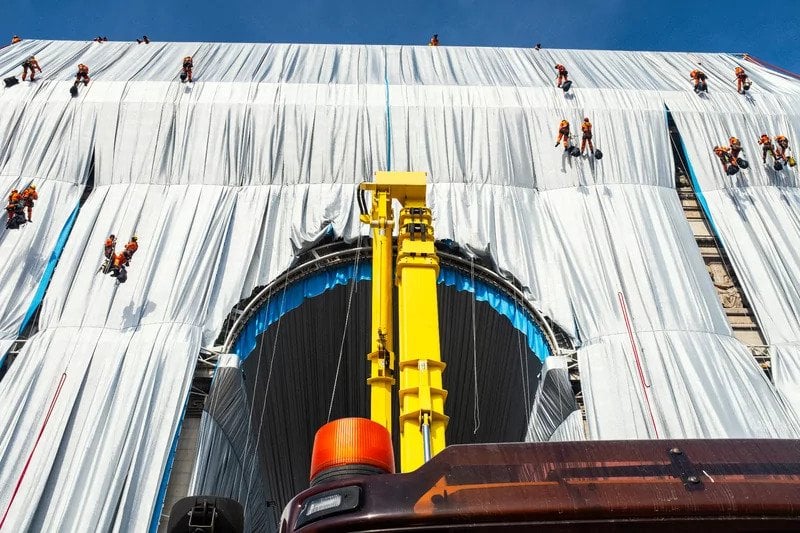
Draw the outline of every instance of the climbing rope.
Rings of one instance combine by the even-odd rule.
[[[361,235],[359,235],[357,243],[357,250],[352,279],[350,284],[347,304],[343,331],[339,350],[336,369],[327,418],[327,422],[330,422],[332,410],[337,389],[338,381],[343,355],[344,348],[349,320],[353,295],[357,284],[361,249]]]
[[[285,300],[286,291],[288,287],[288,275],[289,271],[287,269],[286,278],[283,288],[279,312],[268,370],[267,379],[264,390],[264,394],[258,429],[256,436],[250,472],[248,478],[244,507],[245,515],[251,491],[250,489],[255,468],[256,462],[255,455],[256,457],[255,448],[259,440],[263,425],[272,373],[280,330],[283,313],[282,313]],[[248,417],[248,429],[245,450],[242,458],[248,457],[248,450],[250,446],[252,433],[252,429],[249,423],[252,418],[255,402],[252,402],[249,416]],[[254,387],[258,384],[258,377],[261,366],[261,361],[262,351],[259,351]],[[241,492],[241,484],[244,478],[244,469],[242,469],[241,476],[239,482],[239,489]],[[267,300],[267,308],[269,305],[271,295]]]
[[[480,415],[478,385],[477,358],[476,329],[476,311],[475,307],[476,293],[474,267],[474,258],[470,257],[470,270],[472,289],[471,311],[472,325],[473,366],[474,386],[473,430],[473,435],[477,434],[480,424]]]

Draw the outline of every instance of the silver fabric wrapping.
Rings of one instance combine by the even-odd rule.
[[[569,436],[568,440],[581,440],[585,438],[583,428],[582,414],[577,405],[569,378],[566,356],[552,356],[545,359],[541,370],[540,379],[533,405],[525,439],[526,442],[544,442],[550,440],[566,440],[561,437]]]
[[[778,94],[755,93],[749,98],[733,95],[717,95],[707,100],[669,98],[668,103],[686,143],[688,156],[715,229],[726,249],[749,302],[765,335],[772,356],[774,385],[800,417],[800,314],[800,193],[797,167],[777,171],[761,162],[762,152],[757,142],[761,134],[787,136],[796,157],[800,131],[800,96],[794,81],[790,88]],[[744,156],[752,166],[731,177],[726,175],[711,149],[718,144],[728,145],[727,138],[732,135],[741,139]]]
[[[714,91],[735,98],[728,80],[736,61],[725,55],[456,48],[180,43],[127,44],[26,41],[0,50],[1,77],[17,74],[26,55],[36,54],[44,70],[38,81],[0,90],[0,151],[5,187],[31,176],[42,182],[42,209],[58,232],[79,193],[55,192],[57,180],[81,184],[94,152],[96,189],[82,208],[44,300],[39,329],[0,386],[0,507],[10,531],[144,531],[156,524],[167,465],[200,347],[211,343],[231,306],[290,266],[293,255],[329,231],[351,240],[364,231],[355,215],[354,184],[382,169],[428,171],[437,235],[493,256],[502,271],[522,281],[531,301],[576,337],[591,439],[699,436],[797,436],[797,423],[743,346],[733,339],[675,194],[664,103],[694,99],[685,76],[697,60],[702,60]],[[601,162],[565,157],[553,144],[558,120],[568,118],[575,127],[585,114],[595,123],[595,144],[607,154]],[[113,231],[123,240],[136,231],[141,243],[124,286],[97,274],[104,237]],[[12,281],[4,284],[0,323],[10,336],[35,286]],[[783,98],[798,92],[798,83],[745,64],[756,83],[754,94]],[[571,99],[552,87],[554,61],[568,64],[576,85]],[[73,100],[67,92],[79,61],[90,65],[92,80]],[[5,236],[0,246],[31,264],[34,279],[41,268],[32,253],[10,242],[21,235]],[[195,58],[195,84],[177,82],[182,56]],[[618,295],[622,293],[641,361],[636,365]],[[3,282],[21,275],[17,265],[0,265]],[[49,255],[53,240],[42,239],[38,254]],[[636,366],[650,385],[645,400]],[[15,126],[28,110],[31,126]]]
[[[189,495],[208,495],[228,497],[241,502],[245,513],[245,531],[269,531],[273,529],[281,510],[272,508],[274,514],[268,518],[264,513],[268,508],[260,474],[263,468],[259,463],[255,439],[249,435],[250,422],[249,409],[240,369],[238,356],[226,354],[221,357],[214,375],[212,386],[202,415],[196,460],[189,487]]]

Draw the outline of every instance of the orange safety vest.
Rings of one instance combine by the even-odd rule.
[[[119,253],[114,256],[114,266],[116,267],[120,267],[126,263],[127,262],[127,258],[124,253]]]

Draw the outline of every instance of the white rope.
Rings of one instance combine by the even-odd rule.
[[[474,386],[473,433],[475,435],[480,427],[480,414],[478,388],[477,356],[476,333],[476,311],[475,307],[476,293],[474,269],[474,259],[470,257],[471,270],[472,298],[471,304],[472,326],[473,361]]]
[[[339,351],[335,375],[327,417],[327,422],[330,422],[332,410],[337,389],[340,370],[343,357],[343,353],[347,332],[352,300],[358,280],[358,271],[360,259],[361,243],[361,235],[359,235],[357,243],[357,251],[353,273],[350,286],[343,331]]]
[[[263,427],[264,416],[266,409],[268,394],[275,357],[283,313],[282,313],[285,300],[285,296],[288,285],[288,276],[289,272],[287,269],[286,278],[284,284],[276,329],[268,371],[267,380],[264,391],[264,400],[262,405],[258,430],[256,436],[253,457],[246,490],[247,496],[244,503],[245,517],[251,491],[250,489],[256,462],[255,457],[256,456],[255,449],[259,441],[261,432]],[[248,430],[245,451],[243,458],[247,458],[249,445],[251,441],[252,429],[249,423],[252,418],[254,403],[251,406],[250,416],[248,418]],[[258,372],[261,366],[260,361],[262,352],[260,350],[254,387],[258,385]],[[241,483],[244,477],[244,470],[242,470],[239,486],[241,492]],[[270,297],[265,305],[269,305]]]

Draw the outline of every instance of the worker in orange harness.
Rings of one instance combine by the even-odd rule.
[[[588,142],[590,153],[594,153],[594,147],[592,141],[592,125],[588,117],[585,117],[581,125],[582,133],[581,151],[581,155],[583,155],[585,150],[586,145]]]
[[[694,91],[699,94],[702,93],[707,93],[708,91],[706,74],[700,70],[696,69],[690,72],[690,77],[694,83]]]
[[[192,56],[187,56],[183,58],[182,71],[180,75],[181,82],[192,82],[193,60]]]
[[[22,80],[25,81],[29,70],[30,70],[30,81],[33,82],[37,69],[41,74],[42,70],[35,56],[29,56],[21,65],[23,69]]]
[[[559,125],[558,134],[555,145],[557,148],[563,141],[564,150],[569,150],[570,126],[568,120],[562,120]]]
[[[116,238],[114,234],[110,234],[106,240],[104,246],[104,257],[110,260],[115,254]]]
[[[22,198],[18,190],[14,188],[9,195],[7,208],[8,221],[11,221],[14,217],[15,213],[19,208]]]
[[[787,151],[789,151],[789,142],[786,136],[782,135],[779,135],[774,138],[776,146],[775,151],[775,157],[779,160],[790,165],[791,167],[794,161],[792,157],[790,161]]]
[[[556,64],[554,68],[557,72],[557,76],[556,80],[557,84],[557,87],[561,88],[563,83],[566,83],[568,80],[568,72],[566,68],[561,64]]]
[[[431,38],[428,44],[430,46],[439,46],[439,41],[438,34],[434,34]]]
[[[115,277],[119,283],[124,283],[127,279],[127,272],[126,270],[127,258],[123,251],[122,253],[114,255],[113,260],[111,267],[111,277]]]
[[[731,153],[728,147],[724,146],[715,146],[713,150],[715,154],[719,158],[726,173],[727,174],[732,174],[738,171],[738,167],[734,164]],[[733,172],[729,171],[733,166],[736,170]]]
[[[737,92],[741,94],[745,94],[747,90],[749,90],[751,84],[745,71],[742,67],[738,66],[734,69],[737,85]]]
[[[762,163],[766,163],[766,158],[769,153],[775,160],[776,156],[773,144],[769,136],[765,134],[762,134],[758,142],[762,147]]]
[[[77,87],[82,81],[86,87],[90,81],[89,72],[89,67],[84,64],[79,64],[78,69],[76,75],[76,80],[73,86]]]
[[[138,238],[135,234],[131,239],[125,246],[122,253],[126,258],[125,264],[129,266],[130,260],[138,249]]]
[[[112,269],[116,255],[115,251],[116,243],[116,237],[114,234],[110,234],[105,241],[104,246],[104,261],[98,271],[98,272],[107,273]]]
[[[731,157],[734,164],[738,165],[738,161],[739,155],[742,150],[741,144],[739,139],[734,136],[729,137],[730,153]]]
[[[23,204],[27,210],[27,221],[32,223],[32,210],[34,206],[34,201],[38,201],[38,194],[36,190],[36,186],[34,184],[30,184],[21,194],[21,197]]]
[[[18,35],[14,35],[12,38],[11,43],[12,45],[18,43],[22,41],[22,40]]]
[[[18,190],[19,189],[13,189],[9,195],[9,203],[13,203],[15,204],[21,201],[21,195]]]

